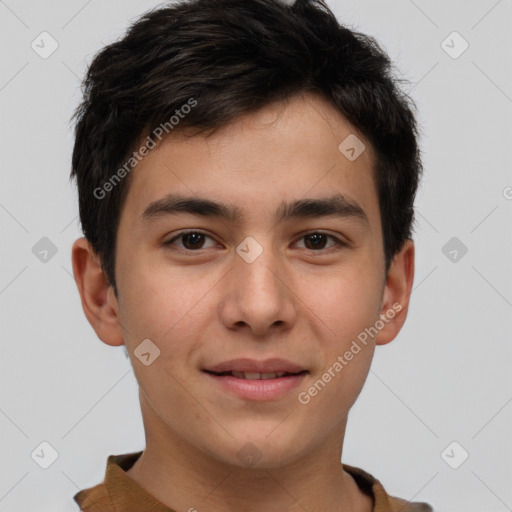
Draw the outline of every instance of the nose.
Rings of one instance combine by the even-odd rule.
[[[234,263],[235,267],[227,276],[223,293],[220,303],[220,315],[223,323],[228,329],[246,330],[254,336],[263,337],[273,335],[276,330],[289,330],[297,318],[297,306],[298,298],[292,273],[270,248],[265,248],[255,261],[249,263],[237,255]]]

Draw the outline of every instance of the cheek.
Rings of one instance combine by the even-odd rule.
[[[320,279],[316,278],[303,280],[300,296],[305,297],[304,302],[305,307],[310,309],[318,318],[316,323],[323,324],[329,334],[329,338],[334,338],[336,344],[343,343],[355,336],[366,327],[374,322],[378,316],[378,308],[380,300],[380,291],[377,277],[367,270],[347,267],[325,275]]]
[[[362,321],[354,322],[351,332],[347,331],[324,345],[324,358],[321,366],[298,397],[299,402],[307,407],[324,410],[320,416],[325,418],[330,417],[333,421],[326,421],[329,425],[343,418],[355,401],[361,390],[368,375],[376,345],[367,339],[357,338],[360,331],[360,325],[364,325]]]
[[[307,392],[311,397],[311,403],[314,407],[325,410],[321,415],[325,418],[331,417],[333,421],[325,421],[330,424],[344,418],[355,402],[363,387],[370,369],[374,345],[360,346],[360,351],[354,355],[349,362],[341,353],[342,359],[330,361],[324,372],[318,378]],[[311,396],[316,392],[317,396]],[[316,399],[318,404],[314,405]]]
[[[165,269],[152,268],[148,265],[134,270],[125,279],[123,283],[127,293],[123,297],[121,320],[125,329],[125,342],[131,355],[135,353],[133,365],[141,366],[135,359],[137,347],[147,338],[158,347],[158,357],[150,367],[150,372],[141,367],[137,373],[144,380],[145,386],[151,387],[155,377],[155,390],[159,389],[158,383],[165,379],[172,388],[173,377],[180,381],[186,378],[190,371],[189,364],[194,355],[199,351],[208,322],[215,314],[212,304],[205,295],[216,284],[205,277],[198,280],[183,272],[170,271]]]
[[[315,315],[310,315],[310,326],[316,326],[317,331],[315,335],[322,348],[321,367],[312,387],[306,390],[305,402],[317,403],[313,407],[326,408],[325,414],[332,414],[333,421],[343,411],[347,411],[355,401],[361,390],[367,377],[372,360],[375,344],[364,330],[373,325],[378,317],[379,296],[376,276],[366,272],[345,269],[336,275],[331,275],[322,285],[303,290],[304,296],[309,297],[308,306]],[[333,403],[339,404],[339,409],[331,411]]]
[[[200,339],[201,333],[196,320],[201,308],[197,304],[204,293],[199,293],[193,286],[182,288],[183,283],[169,277],[163,280],[161,274],[150,272],[133,272],[125,279],[124,284],[128,293],[124,295],[122,320],[125,331],[125,342],[128,348],[138,383],[144,391],[148,400],[158,409],[163,404],[172,404],[172,409],[184,410],[190,398],[183,390],[183,386],[190,374],[190,370],[186,363],[194,344]],[[146,343],[152,359],[153,353],[158,354],[148,366],[138,356],[141,352],[142,340],[150,339],[153,345]]]
[[[190,280],[184,279],[179,272],[164,272],[162,266],[142,265],[133,264],[129,272],[122,275],[123,300],[122,305],[124,325],[130,333],[150,338],[161,339],[175,327],[181,321],[186,320],[187,314],[200,299],[201,291],[195,286],[190,285]]]

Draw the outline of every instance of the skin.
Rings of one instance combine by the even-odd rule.
[[[84,238],[77,239],[72,248],[73,269],[85,314],[100,339],[110,346],[126,344],[137,380],[146,437],[146,451],[127,474],[175,511],[208,510],[267,512],[328,510],[366,512],[372,510],[372,502],[340,464],[347,416],[367,377],[375,347],[393,341],[405,322],[414,275],[414,242],[408,239],[385,276],[381,222],[372,167],[374,158],[369,144],[328,101],[314,95],[298,95],[283,103],[275,103],[225,126],[209,137],[173,133],[135,167],[117,235],[116,279],[119,293],[117,299],[105,278],[98,258]],[[278,356],[300,364],[309,371],[300,387],[275,400],[257,402],[228,395],[201,370],[206,366],[236,357],[263,359]],[[140,219],[147,205],[170,192],[207,198],[237,206],[247,217],[240,222],[188,214],[158,216],[149,222]],[[276,224],[272,216],[282,201],[330,196],[337,191],[359,204],[368,217],[368,226],[352,217],[295,218]],[[311,387],[367,326],[371,326],[396,303],[403,306],[345,367],[305,406],[297,400],[298,393]],[[364,141],[367,149],[352,162],[337,148],[350,133]],[[246,262],[235,252],[238,245],[250,235],[264,250],[253,263]],[[146,367],[133,352],[147,337],[160,349],[160,356]],[[261,459],[249,467],[237,454],[250,441],[257,449]],[[207,237],[178,238],[171,247],[162,245],[184,229],[200,229]],[[349,243],[338,247],[329,236],[314,245],[310,233],[323,232]]]

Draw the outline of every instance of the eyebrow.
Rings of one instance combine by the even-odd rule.
[[[221,218],[235,223],[245,220],[245,215],[239,207],[199,197],[192,196],[188,197],[175,194],[170,194],[149,204],[142,214],[142,220],[146,222],[158,218],[169,215],[174,215],[182,213],[208,217]],[[352,218],[369,227],[368,217],[360,205],[341,194],[337,194],[332,196],[319,198],[308,198],[280,204],[275,214],[274,221],[278,223],[295,218],[311,218],[333,216],[344,218]]]

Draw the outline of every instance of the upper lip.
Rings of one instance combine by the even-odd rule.
[[[297,373],[306,370],[302,366],[287,360],[279,358],[272,358],[260,361],[247,358],[239,358],[237,359],[233,359],[205,368],[205,370],[217,373],[230,371],[245,372],[268,373],[280,372]]]

